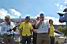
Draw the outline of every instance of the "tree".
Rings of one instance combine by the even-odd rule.
[[[58,28],[59,32],[62,32],[62,26],[59,26]]]
[[[65,26],[62,31],[63,34],[64,32],[64,36],[67,36],[67,27]]]

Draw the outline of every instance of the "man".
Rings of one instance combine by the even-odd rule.
[[[12,38],[13,31],[12,30],[15,26],[15,24],[10,20],[10,16],[5,16],[4,23],[3,21],[0,25],[1,25],[1,35],[3,35],[5,44],[13,44],[12,41],[13,41]]]
[[[40,15],[40,19],[38,23],[36,25],[37,29],[38,27],[37,32],[37,44],[49,44],[49,40],[48,33],[49,24],[44,18],[44,14],[42,12]]]
[[[31,37],[33,29],[32,24],[28,21],[30,21],[30,17],[28,15],[25,19],[25,21],[20,24],[19,28],[21,33],[22,38],[22,42],[21,40],[22,44],[26,44],[26,40],[27,42],[27,44],[30,44],[31,42]]]
[[[34,23],[33,27],[35,30],[33,33],[33,44],[34,44],[38,43],[36,42],[37,40],[37,33],[35,32],[37,28],[38,29],[36,26],[39,22],[40,18],[38,17],[37,17]]]

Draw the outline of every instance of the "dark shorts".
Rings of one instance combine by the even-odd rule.
[[[22,42],[22,44],[26,44],[26,40],[27,42],[27,44],[30,44],[31,42],[31,36],[22,36],[21,44]]]
[[[55,44],[55,37],[51,36],[50,37],[50,44]]]
[[[36,44],[37,38],[37,33],[33,32],[33,44]]]

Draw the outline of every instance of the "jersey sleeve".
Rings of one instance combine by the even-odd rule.
[[[21,23],[19,27],[19,29],[23,29],[23,23]]]
[[[32,31],[33,28],[32,24],[30,22],[30,28]]]

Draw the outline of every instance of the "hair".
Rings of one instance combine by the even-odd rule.
[[[67,12],[67,8],[66,7],[63,11],[63,12]]]
[[[28,19],[30,20],[30,16],[26,16],[25,20]]]
[[[5,20],[6,18],[9,19],[10,19],[10,16],[5,16]]]
[[[42,13],[41,12],[40,17],[44,17],[44,14]]]
[[[37,17],[36,20],[39,20],[40,17]]]
[[[52,20],[53,23],[53,20],[51,19],[49,19],[49,24]]]

